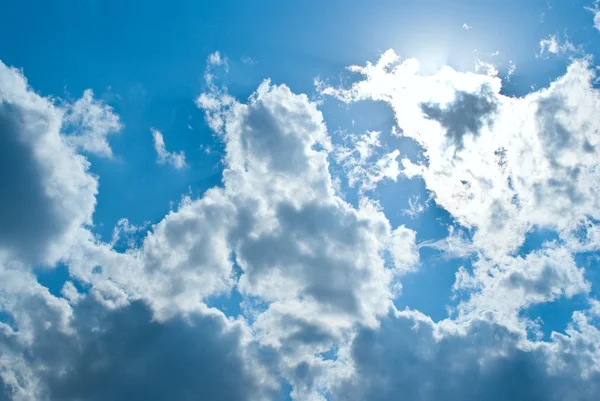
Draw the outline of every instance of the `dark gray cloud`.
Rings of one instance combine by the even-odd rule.
[[[31,264],[40,263],[53,264],[64,255],[65,250],[74,239],[75,231],[83,225],[90,223],[95,206],[97,186],[96,178],[88,173],[88,162],[68,145],[60,132],[64,110],[54,105],[51,100],[39,96],[30,89],[21,71],[7,67],[0,61],[0,249],[9,259]]]
[[[5,103],[0,104],[0,247],[10,250],[20,259],[29,262],[36,261],[46,250],[51,240],[64,230],[67,222],[60,219],[52,201],[45,192],[43,167],[36,160],[32,147],[23,140],[22,133],[27,130],[25,117],[21,108]]]
[[[496,111],[497,105],[494,100],[494,94],[490,88],[484,86],[476,93],[472,93],[461,91],[456,92],[454,101],[445,107],[441,107],[439,104],[431,103],[421,104],[421,109],[428,118],[439,122],[446,130],[447,137],[453,142],[457,149],[463,149],[464,135],[469,134],[477,136],[485,123],[492,124],[491,114]]]
[[[352,314],[358,313],[359,305],[356,282],[372,280],[370,270],[349,269],[349,262],[343,254],[333,255],[331,249],[347,249],[356,251],[365,246],[361,230],[361,222],[356,215],[339,208],[335,205],[323,205],[315,202],[304,205],[299,209],[288,203],[278,205],[276,213],[281,228],[273,232],[265,234],[257,238],[245,237],[240,240],[237,256],[244,261],[245,273],[253,283],[269,275],[276,269],[285,270],[286,276],[297,277],[303,286],[303,295],[309,296],[330,307]]]
[[[259,382],[259,373],[251,371],[246,356],[251,353],[242,342],[242,333],[239,326],[228,326],[220,315],[191,316],[187,319],[180,318],[161,323],[152,320],[152,314],[143,303],[134,303],[127,307],[111,311],[92,301],[86,300],[76,308],[74,324],[77,334],[72,336],[49,330],[41,336],[25,354],[30,365],[37,369],[37,377],[50,400],[104,401],[159,400],[237,400],[267,399],[278,396],[277,392],[266,389]],[[0,399],[5,399],[7,395],[5,390]]]
[[[11,400],[9,390],[4,382],[4,381],[0,376],[0,401],[9,401]]]
[[[542,348],[526,352],[517,348],[518,338],[503,326],[482,322],[474,322],[465,335],[448,335],[438,341],[434,339],[433,326],[426,322],[418,322],[408,317],[387,317],[379,330],[362,329],[352,343],[352,356],[356,365],[356,372],[353,378],[333,390],[331,400],[365,400],[474,401],[478,400],[501,401],[560,401],[565,400],[590,401],[595,400],[600,389],[600,377],[597,373],[586,379],[581,379],[578,371],[553,374],[548,372],[549,358]]]

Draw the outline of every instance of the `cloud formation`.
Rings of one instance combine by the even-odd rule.
[[[91,224],[96,201],[97,179],[88,172],[89,162],[77,152],[69,142],[71,137],[65,137],[61,132],[65,111],[32,91],[20,71],[0,63],[0,128],[2,132],[0,139],[0,163],[3,177],[0,183],[1,208],[0,213],[0,263],[41,263],[52,265],[61,257],[75,240],[77,231],[80,227]],[[91,92],[87,92],[84,103],[89,102],[87,110],[92,110],[93,117],[82,119],[87,123],[96,121],[97,104],[91,102]],[[82,104],[73,107],[73,113],[81,113]],[[88,135],[87,131],[76,138],[82,138]]]
[[[6,392],[15,399],[59,400],[129,400],[133,397],[149,400],[192,400],[198,397],[223,400],[256,400],[273,399],[278,396],[278,387],[248,344],[250,332],[243,322],[230,322],[220,312],[208,310],[185,319],[179,318],[163,323],[153,321],[151,312],[143,304],[136,302],[117,310],[108,310],[90,298],[80,301],[74,309],[71,321],[72,333],[63,333],[52,327],[38,327],[37,340],[28,346],[19,345],[16,335],[5,332],[0,335],[0,349],[8,349],[14,354],[21,349],[21,353],[13,356],[13,367],[21,377],[0,373]],[[42,319],[48,317],[41,312]],[[4,354],[9,361],[11,356]]]
[[[185,196],[166,216],[147,229],[121,220],[110,243],[103,241],[90,230],[98,183],[81,152],[106,154],[106,129],[90,134],[85,127],[111,125],[111,111],[89,97],[70,111],[34,94],[19,71],[0,65],[0,120],[5,157],[0,160],[16,172],[0,181],[8,210],[0,215],[0,311],[0,400],[198,399],[249,400],[282,399],[281,384],[291,385],[291,398],[299,400],[475,399],[593,400],[599,389],[600,341],[600,310],[585,269],[577,264],[576,251],[598,251],[598,143],[600,98],[590,60],[576,60],[549,87],[520,97],[505,96],[497,73],[462,73],[446,67],[431,75],[421,75],[417,59],[403,60],[388,50],[376,64],[349,68],[360,76],[349,89],[320,85],[319,91],[345,102],[383,101],[392,108],[397,122],[392,135],[409,137],[422,147],[424,157],[414,160],[383,143],[379,130],[349,135],[334,144],[317,103],[285,86],[263,81],[245,102],[236,99],[217,83],[211,69],[228,63],[219,53],[209,55],[205,91],[195,100],[224,149],[222,183],[199,196]],[[419,231],[391,223],[375,197],[382,180],[404,178],[422,179],[436,208],[444,208],[452,220],[447,239],[419,243]],[[421,269],[420,251],[428,248],[470,262],[457,270],[449,316],[436,322],[421,312],[395,307],[405,278]],[[538,322],[524,315],[532,306],[578,296],[586,297],[586,308],[573,313],[567,327],[544,340]],[[60,260],[71,274],[58,296],[39,284],[30,268],[40,263],[53,265]],[[539,227],[557,232],[557,238],[532,251],[521,251],[527,235]],[[333,166],[346,171],[349,184],[360,187],[355,204],[346,200],[331,172]],[[185,165],[184,155],[167,152],[161,132],[152,129],[159,162]],[[215,298],[241,296],[240,312],[229,316],[208,306]],[[80,113],[81,131],[66,131],[71,113]],[[117,247],[121,233],[140,238]],[[90,136],[100,140],[79,143],[72,139]]]
[[[555,55],[560,54],[578,53],[576,52],[582,53],[582,48],[577,48],[566,38],[562,44],[560,42],[556,35],[549,35],[548,37],[540,41],[540,56],[545,56],[548,52]]]
[[[157,164],[169,164],[177,169],[181,169],[187,166],[185,155],[184,151],[180,151],[179,153],[167,151],[165,143],[163,136],[161,132],[155,129],[151,129],[153,137],[154,148],[157,154]]]
[[[67,104],[65,108],[65,114],[63,120],[67,136],[67,141],[79,149],[95,155],[111,158],[113,154],[107,139],[108,135],[118,133],[122,128],[119,117],[109,105],[95,99],[92,89],[84,90],[83,96],[72,104]]]
[[[600,128],[593,113],[600,109],[600,96],[592,83],[594,73],[587,60],[576,60],[570,65],[566,74],[544,89],[520,98],[512,98],[500,94],[501,80],[494,76],[457,72],[447,67],[430,76],[420,75],[418,60],[410,59],[401,62],[393,52],[387,51],[377,64],[350,68],[364,77],[348,89],[321,87],[322,92],[348,102],[371,99],[385,101],[392,107],[403,135],[416,140],[425,150],[427,165],[417,164],[407,158],[401,160],[406,176],[420,175],[434,195],[434,199],[463,225],[476,230],[474,241],[490,257],[500,260],[516,250],[522,243],[527,232],[535,226],[550,228],[565,234],[575,229],[589,218],[597,219],[599,199],[593,189],[597,186],[594,172],[598,167],[596,131]]]
[[[533,344],[527,347],[519,347],[521,339],[503,326],[480,321],[473,321],[464,333],[446,332],[419,313],[401,312],[384,319],[379,329],[361,329],[346,350],[351,370],[345,378],[334,384],[330,392],[330,400],[395,400],[399,397],[429,401],[451,400],[462,401],[487,399],[496,401],[523,400],[592,400],[600,389],[600,375],[596,372],[590,377],[582,377],[582,370],[553,366],[554,351],[568,359],[569,350],[553,351],[553,347],[561,348],[560,341],[556,340],[549,344]]]

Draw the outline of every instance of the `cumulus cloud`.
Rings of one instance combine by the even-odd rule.
[[[580,367],[558,367],[555,358],[569,359],[571,350],[562,346],[558,337],[549,344],[528,342],[500,325],[477,320],[472,322],[466,331],[461,333],[449,331],[433,323],[421,314],[412,312],[399,312],[386,318],[379,329],[361,329],[347,348],[342,351],[341,367],[337,371],[338,380],[333,380],[329,390],[330,400],[395,400],[399,397],[429,401],[450,400],[478,400],[482,399],[504,401],[519,399],[536,400],[593,400],[600,389],[600,377],[597,371],[587,378]]]
[[[372,100],[388,102],[405,137],[413,138],[424,150],[424,161],[417,162],[401,156],[401,175],[423,179],[435,203],[448,211],[461,229],[451,229],[447,239],[421,243],[419,247],[431,247],[444,251],[448,257],[471,257],[472,268],[460,267],[454,286],[456,305],[450,309],[450,317],[434,325],[428,318],[393,318],[404,322],[386,333],[386,319],[379,330],[371,328],[360,331],[349,349],[337,351],[348,362],[330,370],[346,384],[334,387],[331,399],[394,399],[399,393],[411,398],[436,400],[441,398],[470,399],[488,398],[513,399],[524,394],[522,386],[502,389],[523,364],[532,375],[529,399],[592,399],[597,388],[598,372],[594,367],[599,355],[593,343],[598,334],[595,309],[575,312],[565,333],[552,333],[550,342],[528,342],[527,337],[536,325],[522,314],[533,305],[590,293],[591,285],[585,278],[586,271],[575,263],[574,251],[597,250],[597,209],[600,199],[596,196],[597,134],[600,128],[594,116],[600,111],[600,94],[593,84],[594,70],[587,59],[573,61],[565,74],[546,88],[521,97],[507,97],[501,93],[502,82],[496,74],[460,73],[446,67],[431,75],[420,74],[418,60],[402,60],[389,50],[376,63],[349,67],[350,71],[361,75],[349,88],[337,88],[320,84],[319,91],[345,102]],[[559,239],[523,256],[517,255],[527,233],[539,227],[558,232]],[[477,349],[459,342],[476,339],[492,342]],[[440,366],[440,379],[424,374]],[[400,338],[413,336],[429,343],[415,343]],[[465,381],[477,376],[477,386],[468,386]],[[574,385],[580,385],[578,394],[570,392]],[[416,334],[424,326],[429,333]],[[402,344],[398,353],[389,350]]]
[[[208,297],[229,293],[234,286],[246,299],[256,299],[261,306],[252,326],[260,345],[275,352],[277,366],[299,391],[304,382],[296,376],[297,369],[312,371],[324,362],[320,354],[329,350],[357,324],[371,326],[392,307],[392,285],[403,272],[412,270],[419,261],[414,232],[404,227],[393,230],[377,204],[364,198],[357,209],[344,201],[337,193],[329,171],[328,156],[331,146],[321,111],[304,95],[296,95],[285,86],[276,86],[265,80],[246,103],[238,102],[219,89],[203,94],[196,102],[207,112],[207,120],[225,142],[223,186],[211,189],[198,199],[185,198],[178,207],[152,228],[140,246],[118,253],[109,245],[89,236],[67,259],[71,274],[91,286],[91,294],[108,308],[119,308],[139,298],[151,306],[155,317],[161,321],[202,310]]]
[[[0,374],[4,385],[0,392],[1,396],[19,400],[129,400],[133,397],[149,400],[190,400],[198,397],[223,400],[260,400],[277,398],[279,392],[277,383],[271,378],[267,368],[252,349],[249,330],[243,322],[229,322],[219,311],[207,310],[184,319],[177,318],[164,323],[153,321],[151,311],[139,302],[117,310],[108,310],[88,297],[74,308],[72,323],[73,333],[62,333],[51,327],[40,327],[36,341],[27,345],[19,344],[16,335],[5,333],[0,334],[0,350],[10,350],[10,354],[3,354],[2,366],[12,362],[12,369]]]
[[[391,294],[388,285],[393,279],[394,271],[384,262],[383,253],[388,252],[392,229],[377,205],[365,200],[357,210],[336,195],[328,167],[327,154],[330,144],[321,114],[305,95],[294,95],[288,88],[264,82],[245,104],[230,100],[229,96],[202,97],[197,101],[207,110],[209,123],[219,117],[226,148],[223,188],[210,189],[200,199],[186,199],[148,234],[141,247],[120,253],[92,239],[71,255],[70,266],[73,273],[99,291],[99,282],[111,290],[103,294],[113,303],[119,304],[132,297],[143,298],[167,315],[200,307],[207,297],[228,291],[236,282],[233,271],[234,262],[242,270],[236,286],[245,295],[262,299],[274,309],[276,304],[290,313],[305,315],[302,308],[330,317],[319,321],[332,333],[339,335],[339,330],[350,328],[356,322],[375,324],[377,315],[386,313],[391,304]],[[414,238],[406,228],[394,242],[396,260],[404,266],[414,263],[413,259],[403,261],[397,249],[414,249]],[[217,107],[213,101],[223,101]],[[129,266],[124,272],[122,264]]]
[[[598,121],[594,116],[600,108],[600,96],[592,83],[594,73],[587,60],[574,60],[566,73],[547,88],[520,98],[507,97],[500,93],[501,81],[498,77],[469,73],[459,73],[447,67],[430,76],[420,75],[418,62],[415,58],[402,61],[392,52],[386,52],[377,64],[350,68],[364,77],[348,89],[325,87],[322,91],[347,102],[371,99],[387,101],[393,109],[404,135],[414,139],[425,149],[427,164],[416,164],[405,157],[401,163],[407,176],[421,175],[432,194],[436,203],[446,209],[463,226],[475,229],[474,242],[489,256],[499,260],[513,252],[522,244],[525,234],[535,226],[546,227],[566,234],[589,217],[597,219],[599,199],[593,189],[597,186],[594,171],[598,169],[597,141]]]
[[[56,106],[49,100],[38,95],[29,88],[26,79],[20,71],[0,63],[0,128],[2,132],[0,139],[0,170],[4,173],[0,183],[1,206],[0,211],[0,263],[16,262],[54,264],[76,239],[77,230],[81,227],[92,223],[92,214],[95,208],[98,183],[95,177],[88,172],[89,164],[85,158],[77,153],[70,142],[74,138],[82,138],[96,135],[84,130],[81,136],[77,130],[73,136],[65,137],[61,131],[62,127],[65,117],[64,110]],[[84,127],[89,127],[103,119],[97,115],[99,106],[91,101],[91,92],[87,92],[82,103],[77,103],[72,109]],[[82,118],[86,111],[92,111],[92,117]]]
[[[530,322],[521,314],[533,305],[590,293],[590,284],[572,254],[575,249],[598,249],[593,223],[599,219],[596,189],[598,113],[600,102],[589,61],[573,61],[566,74],[547,88],[516,99],[502,95],[498,74],[459,73],[447,67],[432,75],[421,75],[416,59],[402,61],[392,52],[386,52],[376,64],[350,68],[363,76],[349,89],[320,86],[321,91],[344,101],[374,100],[387,102],[394,111],[398,127],[423,148],[424,157],[416,161],[384,146],[378,131],[349,136],[334,146],[316,102],[267,80],[243,103],[216,84],[212,68],[227,64],[218,52],[207,59],[207,90],[195,100],[224,147],[222,184],[197,197],[186,196],[160,221],[147,229],[120,221],[110,242],[103,242],[87,229],[95,203],[96,179],[87,172],[87,161],[74,150],[86,151],[60,131],[65,111],[30,91],[20,71],[0,68],[0,94],[11,153],[20,154],[20,174],[34,178],[27,193],[40,194],[36,204],[48,205],[52,229],[40,242],[61,245],[60,252],[42,252],[37,260],[63,260],[72,275],[57,298],[18,266],[30,252],[27,234],[11,242],[0,237],[4,259],[0,259],[0,307],[8,316],[0,325],[0,398],[85,400],[145,398],[150,399],[280,399],[279,382],[291,383],[293,399],[312,400],[413,398],[427,400],[454,399],[593,399],[598,390],[598,305],[591,300],[589,310],[575,312],[568,327],[545,342],[528,340]],[[391,224],[377,201],[365,195],[382,180],[401,176],[423,178],[434,203],[448,211],[457,224],[446,239],[418,244],[416,231]],[[395,310],[394,301],[405,275],[420,268],[419,251],[425,247],[438,249],[453,257],[472,257],[472,268],[459,268],[453,290],[457,300],[449,318],[436,322],[417,312]],[[527,233],[537,226],[558,231],[560,239],[526,255],[516,255]],[[234,291],[244,297],[245,316],[228,317],[206,305],[210,299]],[[361,190],[355,206],[345,200],[330,172],[330,163],[338,163]],[[69,215],[68,229],[54,223],[59,209],[75,205],[89,212]],[[158,155],[171,164],[161,133],[153,130]],[[27,204],[19,192],[13,211]],[[13,194],[23,188],[7,179]],[[78,179],[90,185],[79,190]]]
[[[154,147],[157,154],[157,164],[168,164],[172,165],[175,169],[181,169],[187,166],[185,155],[184,151],[180,151],[179,153],[167,151],[165,143],[163,136],[161,132],[155,129],[151,129],[153,137]]]
[[[454,287],[455,291],[465,291],[469,294],[468,300],[460,303],[456,309],[458,320],[467,321],[477,317],[482,317],[503,325],[514,331],[526,331],[527,321],[518,316],[521,311],[534,304],[552,302],[561,297],[570,298],[578,294],[587,294],[592,287],[585,279],[585,271],[577,266],[568,249],[554,245],[548,247],[533,252],[524,257],[516,257],[506,264],[494,264],[487,260],[480,260],[475,263],[473,273],[469,273],[463,268],[459,269]]]

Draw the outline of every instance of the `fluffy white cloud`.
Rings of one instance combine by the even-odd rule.
[[[346,377],[346,385],[334,386],[332,399],[391,399],[401,392],[409,398],[438,400],[450,396],[460,399],[490,398],[487,390],[496,389],[496,399],[514,399],[522,394],[522,386],[500,392],[509,375],[515,374],[523,360],[536,371],[538,382],[527,397],[535,399],[592,399],[598,383],[596,339],[598,331],[595,312],[575,312],[571,324],[564,334],[553,333],[550,342],[531,343],[526,340],[528,332],[536,326],[521,313],[532,305],[589,293],[592,285],[585,280],[585,271],[576,265],[573,252],[598,250],[597,222],[600,199],[597,194],[598,145],[600,94],[593,84],[594,70],[587,59],[573,61],[565,74],[546,88],[518,98],[503,95],[497,74],[460,73],[446,67],[431,75],[421,75],[417,59],[400,60],[392,51],[387,51],[377,63],[350,67],[351,71],[362,75],[350,88],[334,88],[319,82],[318,90],[346,102],[370,100],[387,102],[395,113],[399,134],[414,139],[424,148],[425,162],[401,159],[402,174],[409,178],[421,177],[432,194],[432,200],[447,211],[472,237],[463,234],[463,230],[451,229],[447,239],[419,244],[443,250],[450,257],[473,256],[473,272],[461,267],[457,273],[454,289],[461,300],[451,311],[451,317],[436,325],[425,319],[412,320],[386,332],[386,321],[380,330],[366,329],[355,338],[352,349],[337,353],[347,359],[347,368],[331,369],[338,377]],[[529,231],[540,227],[558,232],[560,239],[524,256],[515,256]],[[488,344],[476,349],[459,343],[475,339],[494,342],[501,338],[504,346]],[[402,336],[410,337],[424,325],[430,333],[421,335],[422,344],[402,340]],[[474,376],[484,386],[463,390]],[[581,384],[580,393],[571,393],[570,381]],[[428,376],[423,372],[439,368],[440,378]],[[368,342],[368,349],[361,351],[363,340]],[[398,353],[391,351],[396,345],[404,349]],[[413,364],[394,362],[409,359]],[[438,344],[452,344],[445,350]],[[490,353],[495,356],[482,363]]]
[[[100,156],[109,157],[113,156],[112,150],[107,140],[107,136],[119,132],[122,128],[120,121],[119,116],[114,113],[112,108],[100,101],[94,99],[93,91],[89,89],[84,91],[83,96],[78,100],[72,104],[68,104],[64,106],[65,110],[63,121],[66,130],[67,137],[67,141],[79,149]]]
[[[393,230],[376,203],[364,198],[356,209],[337,195],[329,170],[328,157],[331,146],[321,112],[306,96],[293,94],[286,86],[275,86],[266,80],[246,103],[240,103],[210,83],[211,92],[201,95],[197,102],[207,112],[207,120],[222,138],[226,147],[222,187],[210,189],[199,199],[184,199],[179,207],[154,226],[141,245],[121,253],[91,237],[71,252],[68,262],[71,273],[80,280],[91,285],[91,293],[110,309],[141,298],[152,307],[155,317],[162,321],[183,314],[193,314],[205,309],[204,302],[212,296],[229,292],[233,285],[247,299],[257,299],[261,306],[253,321],[253,329],[260,344],[276,354],[276,364],[299,392],[306,383],[295,376],[297,369],[315,370],[324,362],[320,354],[328,351],[357,325],[376,326],[378,317],[386,315],[392,304],[392,285],[403,272],[414,269],[419,261],[414,232],[404,227]]]
[[[595,28],[600,31],[600,1],[597,0],[594,7],[586,7],[587,10],[591,11],[594,15],[594,20],[593,20]]]
[[[456,309],[458,321],[466,321],[476,318],[487,319],[507,327],[514,331],[526,331],[528,322],[519,317],[519,312],[533,304],[551,302],[562,297],[569,298],[580,293],[587,294],[592,287],[585,279],[583,269],[577,267],[572,255],[568,249],[551,245],[547,247],[531,253],[525,257],[516,257],[507,264],[494,264],[487,260],[480,260],[474,264],[474,271],[470,275],[463,267],[456,273],[457,279],[454,285],[454,291],[466,291],[469,295],[468,300],[460,303]]]
[[[0,382],[15,399],[128,399],[134,393],[148,399],[185,399],[198,396],[219,399],[277,399],[275,373],[291,383],[295,400],[416,398],[425,400],[458,399],[591,399],[598,392],[598,306],[574,313],[569,327],[546,342],[527,341],[528,322],[520,313],[533,305],[591,291],[583,270],[576,265],[571,251],[597,248],[594,220],[598,220],[597,173],[599,92],[591,85],[593,73],[586,61],[577,61],[550,87],[518,99],[504,96],[496,74],[459,73],[446,67],[430,77],[419,74],[417,60],[401,61],[388,51],[377,64],[351,68],[365,76],[347,90],[321,86],[322,91],[346,101],[381,100],[388,102],[397,116],[396,134],[414,138],[423,148],[427,162],[398,161],[399,151],[383,152],[378,132],[348,137],[343,146],[332,146],[321,112],[306,96],[292,93],[288,87],[264,81],[246,102],[240,102],[216,85],[212,67],[227,65],[219,53],[210,56],[206,76],[208,90],[195,101],[206,112],[206,120],[225,145],[223,183],[197,198],[184,197],[178,206],[147,231],[121,220],[110,243],[102,242],[87,229],[95,203],[96,179],[87,173],[87,163],[59,129],[65,113],[29,90],[20,72],[0,68],[0,97],[11,129],[13,153],[22,148],[33,155],[21,161],[23,171],[35,164],[43,200],[54,214],[63,201],[90,208],[85,219],[75,212],[71,227],[53,230],[44,240],[63,247],[40,260],[64,259],[72,276],[58,299],[11,263],[0,264],[0,306],[11,318],[0,325]],[[383,178],[395,179],[399,175],[423,178],[435,202],[467,229],[474,229],[473,242],[459,229],[451,228],[448,239],[416,245],[416,233],[404,226],[392,227],[377,202],[364,196]],[[403,275],[418,269],[421,247],[434,247],[456,257],[474,256],[473,270],[460,269],[453,289],[461,298],[451,318],[435,323],[418,312],[397,312],[392,304]],[[231,319],[205,305],[212,297],[229,293],[235,287],[252,313]],[[537,226],[558,230],[562,239],[525,256],[515,256],[528,231]],[[357,208],[345,201],[330,174],[330,161],[342,164],[361,190]],[[26,235],[16,246],[0,238],[5,257],[1,262],[23,261],[31,242]],[[35,141],[54,143],[71,175],[58,175],[57,159]],[[79,178],[91,184],[85,189],[53,196],[48,186],[73,185]],[[162,154],[169,159],[161,133],[155,132]],[[16,109],[28,118],[13,119]]]
[[[0,302],[0,399],[27,400],[46,399],[45,393],[39,385],[39,377],[34,368],[27,360],[26,353],[52,333],[67,337],[73,335],[71,305],[64,299],[53,296],[48,289],[39,284],[31,271],[32,266],[45,264],[49,268],[66,255],[74,244],[80,241],[79,234],[92,223],[92,215],[96,204],[97,180],[89,171],[89,162],[75,150],[79,149],[104,155],[111,155],[105,136],[121,126],[110,108],[94,100],[91,91],[86,91],[81,99],[72,104],[55,104],[52,100],[37,95],[28,85],[21,71],[0,63],[0,168],[2,172],[0,179]]]
[[[77,230],[81,227],[92,223],[92,214],[96,205],[97,179],[88,172],[89,164],[84,157],[76,153],[69,138],[79,138],[78,134],[67,138],[60,132],[66,115],[64,109],[56,106],[49,100],[38,95],[30,89],[21,71],[6,66],[0,62],[0,127],[2,131],[0,149],[0,170],[2,174],[0,185],[0,263],[43,263],[51,265],[56,262],[76,239]],[[96,113],[99,106],[91,101],[91,92],[86,92],[83,103],[77,103],[73,106],[71,115],[78,115],[85,127],[98,121]],[[92,110],[92,118],[82,118],[86,110]]]
[[[179,153],[167,151],[165,143],[163,136],[161,132],[155,129],[151,129],[153,137],[153,141],[155,150],[157,154],[157,164],[171,164],[174,168],[179,169],[186,167],[187,165],[184,151],[180,151]]]
[[[223,173],[223,188],[210,189],[201,199],[185,199],[179,208],[154,227],[140,247],[121,253],[92,239],[73,252],[69,261],[71,270],[79,279],[90,283],[114,305],[138,298],[146,299],[158,311],[167,315],[200,307],[207,297],[228,291],[234,285],[233,262],[243,271],[236,286],[245,295],[259,298],[281,310],[300,305],[293,313],[302,314],[302,305],[330,318],[320,320],[332,334],[351,327],[356,321],[375,325],[377,315],[386,314],[391,304],[390,284],[395,273],[384,261],[383,255],[390,248],[401,270],[416,262],[415,237],[404,227],[393,236],[388,222],[376,205],[365,200],[357,210],[336,195],[328,169],[327,154],[330,145],[321,114],[305,95],[294,95],[286,86],[274,86],[265,81],[247,103],[232,102],[229,97],[213,93],[200,98],[197,102],[206,107],[209,122],[221,119],[220,132],[226,144],[225,169]],[[411,256],[401,255],[404,248]]]
[[[586,60],[573,61],[565,75],[554,82],[547,88],[520,98],[508,97],[500,93],[501,79],[492,76],[457,72],[447,67],[430,76],[420,75],[418,60],[410,59],[401,62],[393,52],[387,51],[377,64],[350,68],[364,77],[347,90],[321,86],[321,91],[347,102],[370,99],[388,102],[393,109],[402,134],[416,140],[425,150],[426,164],[418,165],[405,158],[402,162],[407,176],[420,175],[434,195],[435,202],[450,212],[462,225],[476,230],[474,241],[488,256],[500,261],[520,246],[526,233],[535,225],[567,233],[589,218],[597,219],[600,199],[594,189],[598,186],[598,143],[596,133],[600,128],[596,115],[600,109],[600,96],[592,84],[594,73]]]
[[[419,260],[419,252],[416,243],[416,235],[415,231],[409,229],[404,226],[400,226],[393,230],[391,237],[390,252],[394,262],[394,266],[398,271],[400,275],[412,271],[417,267]]]
[[[549,35],[549,36],[541,40],[539,44],[540,46],[540,51],[539,55],[542,56],[548,53],[554,54],[575,53],[582,53],[582,48],[576,48],[567,38],[561,43],[557,35]]]
[[[379,138],[381,133],[377,131],[369,131],[362,135],[346,135],[344,144],[335,147],[333,151],[336,162],[345,170],[347,177],[349,186],[354,187],[358,185],[361,192],[375,189],[378,183],[385,179],[396,181],[400,173],[400,167],[397,159],[400,151],[396,150],[380,156],[378,151],[382,147]]]

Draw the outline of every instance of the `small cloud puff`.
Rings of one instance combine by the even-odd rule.
[[[565,54],[582,53],[583,51],[581,47],[577,47],[571,43],[567,38],[562,43],[556,35],[549,35],[549,36],[541,40],[539,44],[540,48],[539,56],[543,56],[549,53],[555,55],[561,54]]]
[[[167,151],[165,143],[163,136],[161,132],[157,130],[152,128],[151,130],[153,137],[154,147],[157,154],[157,163],[162,165],[167,164],[172,166],[177,169],[181,169],[188,166],[187,165],[184,151],[180,151],[179,153]]]
[[[82,97],[74,103],[65,106],[65,111],[64,122],[69,134],[67,138],[69,142],[79,149],[100,156],[112,158],[112,150],[107,140],[107,136],[118,132],[123,128],[120,122],[119,116],[114,113],[113,108],[95,99],[92,89],[86,89]]]

